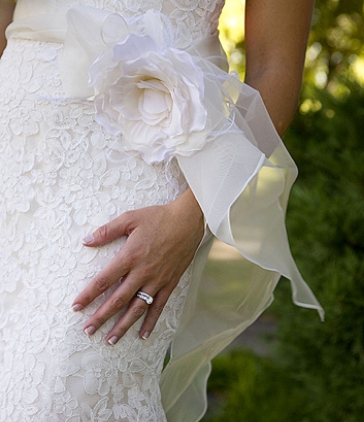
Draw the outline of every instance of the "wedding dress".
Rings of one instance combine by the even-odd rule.
[[[284,227],[284,215],[289,190],[296,174],[295,166],[271,124],[258,93],[226,73],[226,61],[217,39],[217,24],[224,0],[18,0],[14,20],[7,31],[8,45],[0,61],[0,294],[0,422],[70,422],[153,421],[192,422],[201,419],[206,407],[205,386],[212,358],[258,317],[271,301],[274,288],[282,274],[291,279],[295,304],[323,311],[299,274],[290,254]],[[98,227],[128,210],[173,201],[189,184],[205,213],[206,235],[193,262],[172,294],[151,337],[144,341],[138,338],[139,321],[114,347],[105,344],[104,337],[115,321],[111,320],[90,338],[82,332],[83,324],[105,299],[105,294],[82,312],[72,313],[71,304],[79,291],[105,266],[124,243],[125,238],[99,248],[85,248],[81,240]],[[114,127],[109,127],[96,119],[95,101],[83,85],[87,80],[77,62],[95,62],[94,49],[97,42],[108,46],[121,29],[145,36],[158,52],[161,44],[175,60],[183,59],[175,76],[183,82],[194,75],[181,76],[184,66],[195,66],[197,76],[216,91],[192,86],[209,104],[199,118],[207,124],[194,137],[188,132],[185,141],[168,147],[166,137],[157,150],[126,143],[127,122],[116,135]],[[240,250],[244,260],[244,273],[240,284],[228,280],[222,286],[200,277],[210,246],[211,233]],[[171,359],[161,376],[166,352],[172,341]],[[182,100],[181,110],[190,115],[194,125],[200,125]],[[209,113],[223,117],[216,125]]]

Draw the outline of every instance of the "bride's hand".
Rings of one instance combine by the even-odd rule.
[[[111,344],[115,344],[140,317],[148,311],[140,331],[140,337],[146,339],[153,329],[171,293],[178,283],[180,278],[191,262],[203,235],[204,224],[201,210],[189,188],[173,202],[163,206],[155,206],[127,212],[98,229],[87,239],[86,246],[94,247],[103,245],[123,236],[128,236],[125,244],[111,261],[88,285],[76,298],[72,306],[75,311],[80,310],[88,305],[98,296],[109,288],[123,276],[122,282],[103,305],[99,307],[87,322],[84,327],[86,333],[91,335],[112,316],[127,307],[126,311],[106,336],[106,340]],[[154,302],[150,305],[134,295],[140,290],[154,297]]]

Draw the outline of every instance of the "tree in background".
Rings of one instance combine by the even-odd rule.
[[[314,82],[318,87],[331,89],[333,94],[335,85],[343,74],[349,72],[363,81],[364,61],[363,55],[364,51],[363,41],[364,33],[364,17],[363,10],[364,4],[363,0],[317,0],[314,16],[309,49],[307,55],[306,75],[305,82]]]
[[[306,65],[304,79],[304,84],[308,83],[324,89],[332,89],[338,79],[344,74],[350,73],[361,82],[364,82],[364,0],[316,0],[316,5],[313,17],[312,27],[306,59]],[[231,68],[238,71],[242,79],[244,78],[245,65],[244,50],[244,0],[227,0],[220,23],[220,38],[224,48],[229,57]]]

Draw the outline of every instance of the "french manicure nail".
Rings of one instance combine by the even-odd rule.
[[[90,326],[88,327],[84,330],[85,334],[88,334],[86,335],[90,336],[95,333],[96,330],[94,326]]]
[[[112,336],[109,340],[107,340],[110,345],[114,346],[117,342],[120,339],[116,336]]]
[[[149,332],[144,332],[142,336],[140,337],[144,340],[145,340],[149,338],[150,334]]]
[[[94,237],[91,233],[90,235],[88,235],[82,240],[83,244],[89,244],[93,242],[94,241]]]
[[[72,310],[75,312],[77,312],[83,309],[83,305],[79,304],[76,304],[72,306]]]

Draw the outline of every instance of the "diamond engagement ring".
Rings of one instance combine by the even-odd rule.
[[[141,291],[138,291],[136,294],[137,297],[143,300],[149,305],[151,305],[152,304],[154,300],[153,297],[146,293]]]

